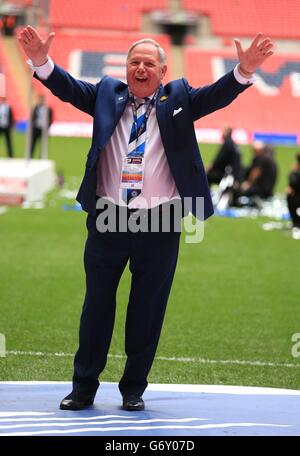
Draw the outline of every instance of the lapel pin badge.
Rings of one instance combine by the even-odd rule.
[[[162,102],[167,101],[165,100],[169,97],[165,96],[161,96],[163,97],[160,97],[160,101]]]

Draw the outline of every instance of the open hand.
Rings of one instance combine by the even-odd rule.
[[[55,33],[52,31],[44,41],[35,28],[28,26],[21,30],[18,36],[18,40],[23,49],[26,54],[32,61],[34,66],[40,66],[47,62],[48,58],[48,52],[52,43]]]
[[[251,44],[250,47],[245,50],[243,50],[240,40],[236,39],[234,40],[236,47],[237,53],[240,63],[239,69],[241,70],[241,73],[245,73],[246,76],[252,75],[264,62],[268,58],[273,54],[273,44],[270,38],[266,38],[262,39],[262,33],[258,33]]]

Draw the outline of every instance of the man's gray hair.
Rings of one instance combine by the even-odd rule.
[[[164,65],[166,64],[166,55],[165,50],[161,47],[159,43],[158,43],[154,40],[150,38],[146,38],[135,42],[131,45],[128,51],[127,58],[131,55],[130,54],[135,47],[141,44],[150,44],[157,48],[158,53],[161,64]]]

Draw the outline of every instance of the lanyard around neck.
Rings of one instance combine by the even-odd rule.
[[[134,97],[130,92],[130,100],[133,116],[134,121],[133,121],[136,133],[137,138],[137,140],[143,131],[147,123],[147,121],[151,113],[153,107],[156,101],[159,89],[157,89],[154,94],[152,98],[147,104],[148,104],[144,119],[138,130],[137,117],[137,109]]]

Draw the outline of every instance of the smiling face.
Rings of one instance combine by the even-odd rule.
[[[134,47],[128,56],[126,66],[127,76],[127,80],[130,90],[135,97],[143,98],[149,96],[154,93],[159,86],[167,70],[167,66],[161,63],[159,56],[158,49],[150,43],[143,43]]]

